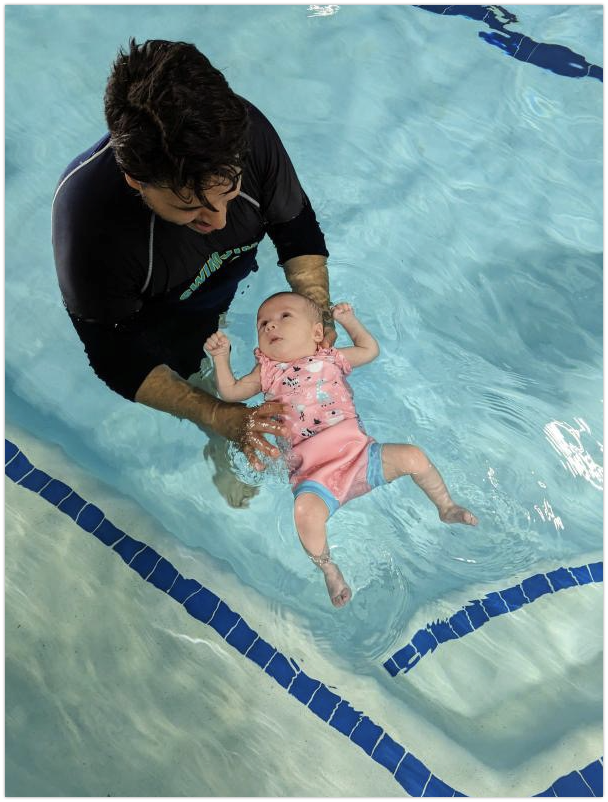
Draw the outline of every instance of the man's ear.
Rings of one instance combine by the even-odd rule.
[[[129,175],[125,173],[124,177],[128,185],[132,188],[140,192],[142,188],[142,182],[138,181],[134,179]]]

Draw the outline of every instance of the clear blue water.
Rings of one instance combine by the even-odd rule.
[[[288,611],[296,612],[315,637],[360,673],[384,675],[379,658],[403,644],[410,617],[426,602],[465,588],[476,598],[492,582],[530,574],[538,563],[557,567],[601,548],[602,368],[602,83],[591,78],[573,79],[509,57],[477,36],[487,26],[462,17],[443,17],[409,6],[343,6],[333,15],[313,16],[306,6],[7,6],[6,15],[6,417],[60,447],[88,471],[138,501],[181,541],[224,560],[242,581],[271,599],[278,626]],[[354,373],[352,384],[365,428],[380,441],[415,442],[432,455],[456,498],[479,514],[477,529],[443,526],[419,490],[405,480],[360,499],[331,519],[330,544],[355,593],[352,604],[337,615],[328,603],[322,581],[301,551],[292,523],[289,488],[268,480],[248,511],[232,511],[217,496],[202,450],[206,439],[193,426],[120,399],[95,378],[60,301],[50,245],[50,205],[57,179],[68,161],[103,134],[102,93],[115,51],[131,37],[192,40],[226,75],[234,89],[262,108],[280,132],[327,234],[333,298],[349,300],[381,344],[381,358]],[[602,64],[602,6],[516,6],[518,22],[509,27],[539,41],[563,44],[597,66]],[[260,300],[285,285],[271,245],[260,248],[260,271],[237,298],[228,317],[237,372],[251,368],[254,313]]]

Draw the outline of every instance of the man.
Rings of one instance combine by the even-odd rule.
[[[120,49],[105,91],[105,114],[110,133],[72,162],[61,177],[53,203],[53,243],[58,279],[66,308],[96,374],[112,389],[126,398],[194,422],[210,435],[210,452],[217,468],[215,482],[232,505],[243,505],[249,492],[228,473],[224,438],[237,442],[253,466],[260,466],[256,451],[275,457],[279,452],[262,435],[283,435],[279,404],[265,403],[255,409],[221,401],[195,384],[206,338],[218,328],[219,316],[227,310],[241,280],[257,269],[256,247],[267,232],[271,236],[290,287],[317,302],[325,312],[326,345],[332,345],[336,337],[330,312],[325,241],[313,211],[277,133],[258,109],[232,91],[222,74],[191,44],[153,39],[139,45],[132,38],[128,51]]]

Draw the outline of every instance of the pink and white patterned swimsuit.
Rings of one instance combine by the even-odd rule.
[[[367,492],[385,481],[382,473],[380,445],[363,431],[353,401],[352,392],[345,378],[352,370],[351,365],[339,350],[333,348],[317,350],[314,355],[287,362],[273,361],[256,348],[254,354],[261,367],[261,387],[266,399],[280,401],[289,407],[284,420],[290,431],[288,439],[292,448],[287,457],[291,485],[295,496],[305,492],[315,493],[325,501],[331,514],[348,500]]]

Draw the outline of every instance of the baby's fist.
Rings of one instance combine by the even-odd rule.
[[[204,349],[213,359],[219,356],[228,355],[230,351],[230,342],[227,336],[222,331],[216,331],[207,338],[204,345]]]
[[[350,303],[345,302],[341,302],[332,306],[332,315],[333,319],[339,322],[345,321],[354,317],[354,312],[353,308]]]

